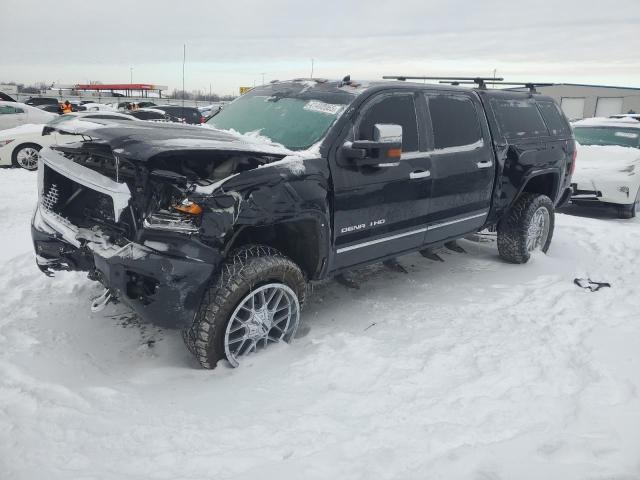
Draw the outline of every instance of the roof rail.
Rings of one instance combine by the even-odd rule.
[[[553,86],[553,83],[531,82],[505,82],[499,79],[493,80],[486,80],[484,83],[485,86],[479,88],[486,88],[486,85],[505,85],[518,86],[529,89],[530,93],[538,93],[535,87]],[[445,83],[453,85],[468,84],[472,84],[477,82],[469,81],[443,80],[438,83]]]
[[[451,83],[455,82],[462,83],[473,83],[478,85],[478,88],[485,89],[486,85],[489,81],[502,81],[503,77],[465,77],[443,76],[383,76],[382,79],[393,79],[402,81],[411,80],[435,80],[444,81],[440,83]]]

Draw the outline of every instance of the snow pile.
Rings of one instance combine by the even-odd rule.
[[[3,480],[72,479],[357,479],[628,479],[640,477],[639,294],[640,220],[590,219],[558,214],[555,238],[548,256],[538,254],[529,265],[511,265],[498,260],[494,243],[459,242],[469,253],[442,252],[445,262],[431,262],[416,254],[399,258],[410,273],[398,273],[376,266],[358,270],[353,277],[362,287],[352,291],[332,281],[314,287],[297,340],[250,357],[239,369],[199,370],[183,346],[179,333],[141,324],[121,306],[111,306],[101,313],[89,312],[89,299],[101,290],[79,273],[61,273],[51,280],[36,269],[27,225],[35,199],[35,173],[8,169],[0,172],[0,222],[3,228],[0,268],[0,476]],[[591,294],[573,285],[575,276],[610,282],[612,287]]]

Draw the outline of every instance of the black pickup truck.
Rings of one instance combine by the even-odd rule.
[[[430,249],[486,228],[497,230],[498,253],[508,262],[525,263],[534,249],[548,250],[553,235],[555,206],[568,199],[576,152],[572,132],[560,109],[550,98],[533,93],[393,81],[369,83],[300,79],[257,87],[230,104],[201,127],[138,123],[93,125],[79,143],[42,149],[39,170],[39,203],[31,225],[38,267],[49,276],[56,270],[82,270],[106,287],[93,305],[97,310],[113,299],[123,302],[152,323],[182,328],[185,342],[203,367],[212,368],[223,358],[236,367],[243,356],[274,342],[290,340],[297,329],[308,282],[335,275],[359,265],[391,259],[405,253]]]

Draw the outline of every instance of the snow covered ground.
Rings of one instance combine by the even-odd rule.
[[[362,288],[352,291],[332,281],[316,287],[303,317],[302,333],[296,342],[255,355],[235,371],[223,365],[214,371],[199,370],[184,348],[178,333],[140,324],[120,305],[94,315],[89,310],[89,298],[100,290],[81,274],[63,273],[49,280],[35,268],[28,224],[35,199],[35,174],[26,171],[0,170],[0,192],[0,479],[387,479],[640,479],[640,269],[640,220],[623,221],[599,213],[598,219],[558,214],[555,238],[548,256],[538,255],[526,266],[507,265],[498,258],[494,243],[459,242],[469,253],[442,252],[443,264],[414,255],[401,258],[408,275],[372,266],[354,274]],[[612,288],[592,293],[576,288],[572,279],[584,276],[612,283]]]

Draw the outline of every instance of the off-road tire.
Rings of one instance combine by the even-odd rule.
[[[205,293],[198,312],[192,325],[183,330],[183,338],[188,349],[196,358],[202,367],[213,370],[220,359],[226,359],[224,340],[227,325],[233,312],[242,299],[252,290],[262,285],[274,282],[282,282],[292,289],[297,296],[301,309],[306,295],[306,281],[302,270],[290,259],[274,248],[258,245],[248,245],[233,251],[222,266],[220,274],[213,280]]]
[[[34,143],[26,143],[18,146],[13,150],[12,155],[12,165],[15,167],[22,168],[30,171],[37,170],[37,166],[36,164],[36,168],[30,169],[23,166],[18,162],[17,158],[18,154],[22,149],[29,148],[33,148],[39,152],[42,148],[42,146]]]
[[[516,201],[504,219],[499,222],[497,232],[497,242],[499,255],[505,260],[511,263],[522,264],[527,262],[531,255],[527,248],[527,238],[528,228],[535,212],[541,207],[547,208],[549,215],[549,231],[546,240],[540,249],[546,253],[552,240],[555,220],[553,203],[548,196],[531,193],[523,193]]]

